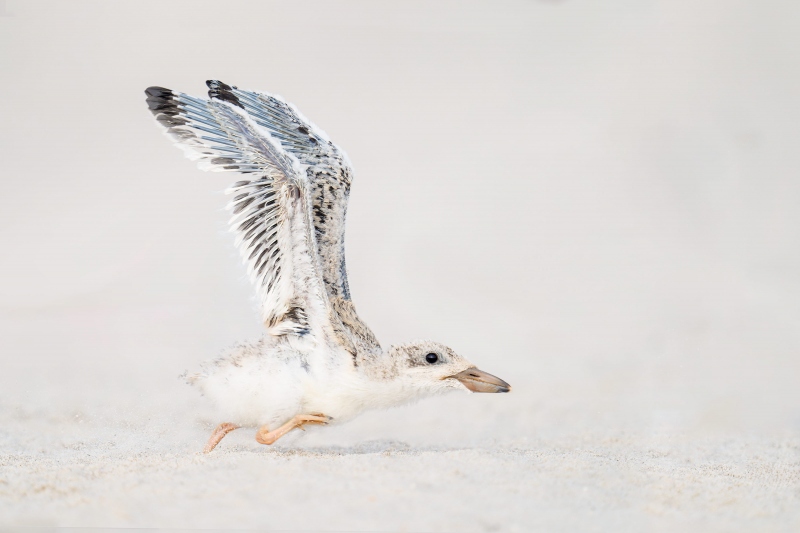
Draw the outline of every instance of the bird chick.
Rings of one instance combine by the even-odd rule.
[[[236,243],[253,284],[267,335],[255,343],[237,345],[217,360],[205,365],[187,380],[215,402],[228,421],[215,428],[204,450],[210,453],[227,433],[241,426],[257,427],[256,441],[270,445],[293,429],[312,424],[324,425],[346,421],[367,410],[396,406],[448,391],[509,392],[510,384],[483,371],[445,345],[428,340],[383,349],[371,330],[358,316],[350,295],[344,256],[345,215],[353,173],[347,156],[326,134],[278,96],[245,90],[211,79],[208,99],[197,98],[160,87],[146,89],[148,107],[167,135],[203,170],[237,172],[241,178],[230,187],[231,230],[236,234]]]

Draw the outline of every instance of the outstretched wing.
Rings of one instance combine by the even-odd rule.
[[[210,96],[228,101],[244,109],[256,124],[266,129],[288,153],[296,157],[302,165],[307,165],[306,174],[310,187],[313,223],[320,263],[321,273],[330,304],[337,316],[333,323],[341,322],[347,333],[361,348],[368,350],[380,350],[379,343],[373,333],[358,316],[350,296],[346,270],[344,244],[345,218],[353,172],[346,155],[327,136],[324,132],[309,121],[294,107],[277,96],[261,92],[246,91],[215,80],[207,81]]]
[[[263,321],[272,335],[294,335],[323,334],[330,325],[330,306],[318,272],[315,240],[311,218],[310,188],[305,170],[295,156],[286,152],[270,133],[252,121],[237,103],[220,98],[209,101],[158,87],[151,87],[146,90],[148,106],[156,119],[180,148],[204,170],[240,172],[244,179],[236,182],[226,191],[234,195],[228,207],[234,213],[229,224],[237,235],[236,242],[257,291]]]

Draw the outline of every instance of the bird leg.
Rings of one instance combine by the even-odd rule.
[[[266,425],[261,427],[256,434],[256,441],[262,444],[271,445],[291,430],[297,428],[302,428],[306,424],[327,424],[332,418],[318,412],[311,414],[303,414],[294,416],[292,419],[273,431],[269,431],[269,429]]]
[[[228,433],[240,427],[230,423],[222,423],[216,428],[210,437],[209,440],[203,450],[203,453],[207,453],[211,452],[224,437]]]

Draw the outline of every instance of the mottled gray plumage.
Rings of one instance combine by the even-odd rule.
[[[339,336],[353,343],[356,350],[371,352],[380,351],[380,346],[375,336],[365,323],[358,317],[350,295],[346,271],[344,241],[346,212],[353,172],[346,154],[328,138],[326,134],[302,115],[295,107],[276,96],[261,92],[247,91],[212,80],[208,82],[212,96],[223,91],[237,100],[256,123],[265,128],[278,140],[286,151],[297,157],[300,163],[307,166],[306,172],[311,188],[313,222],[322,276],[330,304],[344,330]]]

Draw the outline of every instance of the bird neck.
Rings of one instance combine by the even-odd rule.
[[[354,358],[354,362],[357,370],[370,380],[381,382],[395,379],[399,374],[399,369],[396,360],[390,352],[385,352],[381,350],[375,350],[371,351],[359,351]]]

